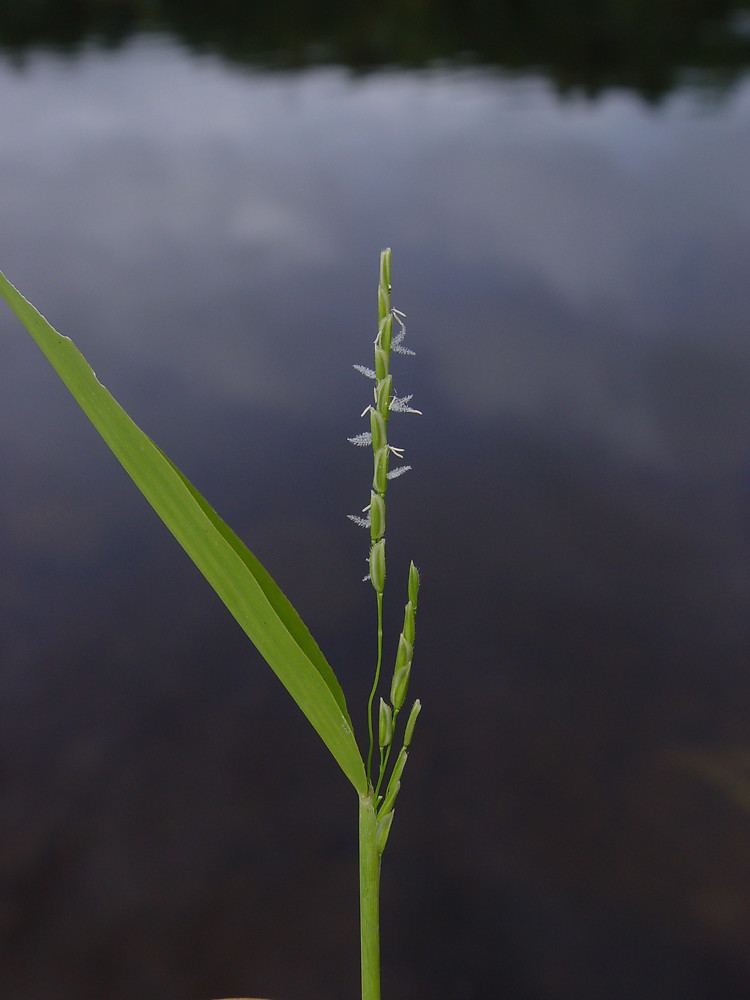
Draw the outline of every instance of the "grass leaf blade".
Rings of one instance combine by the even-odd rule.
[[[359,793],[366,792],[364,765],[355,740],[342,689],[319,647],[287,598],[251,552],[179,470],[137,425],[97,378],[87,361],[71,340],[58,333],[0,272],[0,293],[153,509],[196,565],[299,706]]]

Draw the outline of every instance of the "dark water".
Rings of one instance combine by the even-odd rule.
[[[389,1000],[508,998],[515,1000],[734,1000],[750,991],[750,327],[750,90],[747,5],[571,4],[560,14],[543,5],[385,5],[376,18],[367,7],[277,5],[263,15],[232,4],[166,4],[34,4],[0,9],[0,267],[85,351],[100,376],[266,562],[322,643],[360,723],[372,662],[372,597],[361,578],[367,539],[343,517],[367,501],[367,456],[348,448],[369,388],[349,366],[369,359],[379,247],[394,246],[395,303],[407,312],[415,358],[401,361],[395,382],[424,412],[393,431],[415,470],[391,486],[389,634],[397,632],[403,570],[414,555],[425,578],[413,688],[425,705],[383,874],[384,996]],[[7,313],[0,338],[0,995],[6,1000],[120,1000],[258,995],[283,1000],[353,1000],[358,990],[354,798],[304,720],[122,473]]]

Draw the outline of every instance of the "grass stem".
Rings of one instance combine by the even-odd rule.
[[[383,593],[377,593],[377,658],[373,684],[369,695],[367,712],[368,716],[368,735],[367,780],[371,783],[372,767],[372,760],[374,744],[373,729],[373,705],[379,683],[382,660],[383,638]]]
[[[380,857],[377,847],[377,819],[373,795],[370,793],[359,797],[359,859],[360,881],[360,930],[361,952],[361,1000],[381,1000],[380,979],[379,885],[380,881]]]

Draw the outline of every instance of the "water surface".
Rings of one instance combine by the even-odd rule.
[[[747,846],[749,537],[750,251],[750,80],[740,72],[720,91],[684,67],[657,100],[622,81],[587,98],[583,85],[562,96],[554,73],[473,65],[381,68],[359,77],[335,62],[287,71],[223,60],[214,45],[190,49],[164,34],[123,32],[112,52],[80,35],[74,55],[18,45],[0,64],[4,140],[0,152],[1,267],[63,332],[73,335],[104,381],[246,539],[298,605],[341,677],[354,713],[369,684],[372,599],[361,578],[367,541],[343,516],[367,502],[367,457],[349,448],[369,387],[350,367],[368,361],[379,247],[393,245],[395,303],[407,312],[415,358],[400,362],[395,383],[426,413],[393,427],[415,471],[393,484],[390,503],[391,629],[397,632],[402,574],[412,554],[426,577],[413,689],[426,705],[384,877],[386,995],[395,998],[697,998],[747,996],[750,880]],[[4,316],[0,376],[0,635],[2,954],[3,997],[201,997],[250,993],[303,1000],[357,995],[354,812],[342,780],[274,679],[129,484],[11,320]]]

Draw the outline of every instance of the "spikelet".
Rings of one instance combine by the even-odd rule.
[[[408,749],[412,741],[415,725],[418,717],[421,711],[421,703],[419,699],[416,699],[413,705],[408,718],[405,729],[403,743],[404,748]]]
[[[370,551],[369,563],[370,569],[370,581],[377,594],[383,594],[386,573],[385,550],[385,539],[383,538],[373,544]]]
[[[385,503],[383,497],[378,493],[372,490],[369,514],[371,537],[371,541],[375,542],[382,538],[385,532]]]
[[[405,605],[404,618],[402,633],[413,649],[413,645],[415,640],[415,609],[410,601]]]
[[[407,663],[404,667],[394,672],[391,688],[390,697],[395,713],[400,711],[406,699],[409,684],[411,668],[411,663]]]
[[[393,810],[394,805],[400,789],[400,782],[390,782],[381,808],[384,815]]]
[[[418,607],[418,595],[420,584],[420,575],[418,570],[413,561],[410,564],[408,583],[408,592],[409,600],[416,611]]]
[[[372,489],[383,495],[385,494],[388,479],[394,478],[388,469],[390,451],[386,445],[374,453],[374,465]]]
[[[390,745],[392,741],[393,731],[393,726],[392,711],[389,705],[388,705],[381,696],[379,704],[379,747],[383,749]]]

